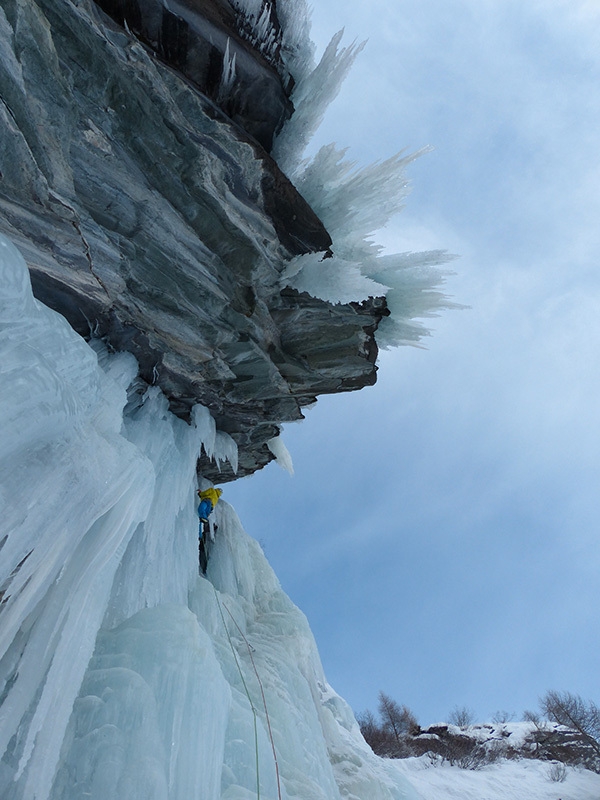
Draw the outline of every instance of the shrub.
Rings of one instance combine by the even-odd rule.
[[[548,776],[551,781],[556,782],[564,782],[566,778],[567,773],[567,769],[565,765],[559,762],[555,762],[550,765],[548,772]]]
[[[503,710],[498,710],[492,717],[492,722],[498,724],[505,724],[510,722],[514,720],[516,714]]]

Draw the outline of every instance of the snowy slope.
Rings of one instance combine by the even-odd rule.
[[[568,767],[564,782],[553,781],[550,777],[551,764],[531,760],[503,761],[479,770],[466,770],[446,765],[430,766],[428,758],[398,760],[391,763],[398,774],[409,779],[423,800],[600,800],[600,776],[589,771]]]

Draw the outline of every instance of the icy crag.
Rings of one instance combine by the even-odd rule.
[[[161,390],[151,386],[142,398],[135,389],[136,363],[130,354],[111,355],[99,340],[87,345],[60,316],[33,299],[25,263],[3,238],[0,242],[0,398],[1,429],[0,472],[2,531],[0,569],[0,796],[5,800],[191,800],[234,800],[294,798],[305,800],[412,800],[415,796],[403,778],[391,778],[363,742],[349,707],[327,686],[306,619],[282,592],[257,543],[245,535],[233,510],[224,501],[215,511],[219,529],[205,579],[197,572],[196,457],[201,443],[216,457],[234,456],[206,410],[197,406],[190,425],[173,415]]]
[[[35,295],[65,316],[80,334],[102,336],[116,350],[126,350],[136,355],[144,382],[161,387],[175,413],[187,419],[196,401],[208,407],[220,428],[234,437],[240,449],[239,474],[251,472],[273,458],[265,442],[277,435],[280,422],[301,418],[301,409],[322,392],[335,392],[372,383],[375,377],[373,332],[386,309],[383,301],[337,307],[297,291],[281,294],[280,277],[290,259],[302,253],[326,253],[332,242],[326,228],[256,137],[254,127],[227,102],[244,97],[253,69],[277,83],[286,98],[293,80],[282,81],[282,63],[301,71],[302,58],[291,29],[278,27],[277,63],[266,58],[257,36],[275,29],[251,3],[236,11],[225,2],[168,4],[182,26],[167,23],[138,40],[132,32],[136,19],[150,23],[166,7],[149,2],[110,6],[123,25],[119,25],[90,0],[7,0],[0,10],[0,114],[5,134],[0,151],[0,230],[19,246],[30,268]],[[218,8],[228,21],[245,20],[245,38],[219,28],[224,59],[211,55],[217,93],[173,68],[173,52],[189,46],[189,64],[202,48],[183,24],[193,10],[194,26],[205,33]],[[276,132],[285,117],[274,113],[265,91],[263,107],[249,101]],[[304,341],[287,334],[298,317],[303,319]]]
[[[281,422],[298,419],[319,394],[359,389],[376,381],[376,332],[389,320],[388,295],[396,299],[385,343],[416,341],[423,332],[414,321],[440,307],[438,253],[383,257],[368,236],[398,208],[405,187],[400,157],[355,173],[335,148],[325,148],[310,165],[302,162],[303,148],[360,47],[341,49],[336,36],[318,65],[313,64],[304,0],[86,0],[4,0],[0,8],[0,231],[17,244],[26,262],[3,236],[0,240],[0,795],[3,800],[235,800],[297,798],[304,800],[412,800],[412,789],[369,752],[345,703],[327,686],[305,618],[285,597],[257,545],[244,534],[232,510],[223,502],[214,512],[219,531],[205,577],[198,576],[198,524],[194,501],[198,480],[223,482],[253,472],[274,458],[291,470],[290,458],[278,436]]]

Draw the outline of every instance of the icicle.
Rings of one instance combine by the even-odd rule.
[[[238,451],[237,444],[230,435],[221,431],[217,431],[215,444],[214,457],[217,463],[218,468],[221,469],[221,464],[225,462],[229,462],[234,473],[237,473],[238,467]]]
[[[327,108],[337,95],[345,78],[355,59],[364,47],[365,42],[338,49],[344,32],[342,29],[333,37],[316,68],[297,84],[291,98],[296,110],[277,139],[273,150],[273,154],[279,165],[288,176],[295,179],[302,155],[308,143],[319,126]]]
[[[220,86],[218,92],[217,102],[222,103],[227,99],[233,88],[235,82],[236,68],[236,53],[230,56],[230,40],[228,36],[223,61],[223,66]]]
[[[279,466],[293,476],[294,472],[292,458],[280,435],[267,441],[267,445],[270,451],[274,456]]]
[[[194,408],[192,414],[192,418],[194,425],[198,428],[200,441],[208,457],[212,459],[214,457],[216,436],[216,424],[209,410],[198,403]]]

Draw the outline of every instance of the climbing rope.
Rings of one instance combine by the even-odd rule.
[[[231,618],[246,645],[252,666],[260,688],[275,766],[278,796],[278,800],[282,800],[279,769],[270,720],[263,685],[258,672],[252,653],[252,649],[245,635],[227,605],[223,604],[225,609]],[[256,757],[257,787],[257,800],[260,800],[259,765],[258,738],[257,727],[257,712],[253,703],[246,684],[236,652],[233,645],[225,620],[222,609],[222,605],[215,587],[213,584],[213,588],[223,623],[232,652],[247,696],[254,716],[254,722]]]
[[[245,643],[247,647],[249,655],[261,692],[270,741],[275,765],[277,785],[278,795],[278,800],[282,800],[280,782],[279,770],[278,763],[270,721],[263,685],[256,667],[252,653],[251,647],[246,637],[228,607],[225,604],[225,608],[229,614]]]
[[[257,800],[260,800],[260,786],[259,763],[258,733],[257,724],[257,712],[251,697],[234,647],[227,626],[220,601],[216,589],[213,584],[213,588],[220,614],[234,659],[238,669],[242,683],[244,687],[253,715],[255,744],[256,766],[257,796]]]

